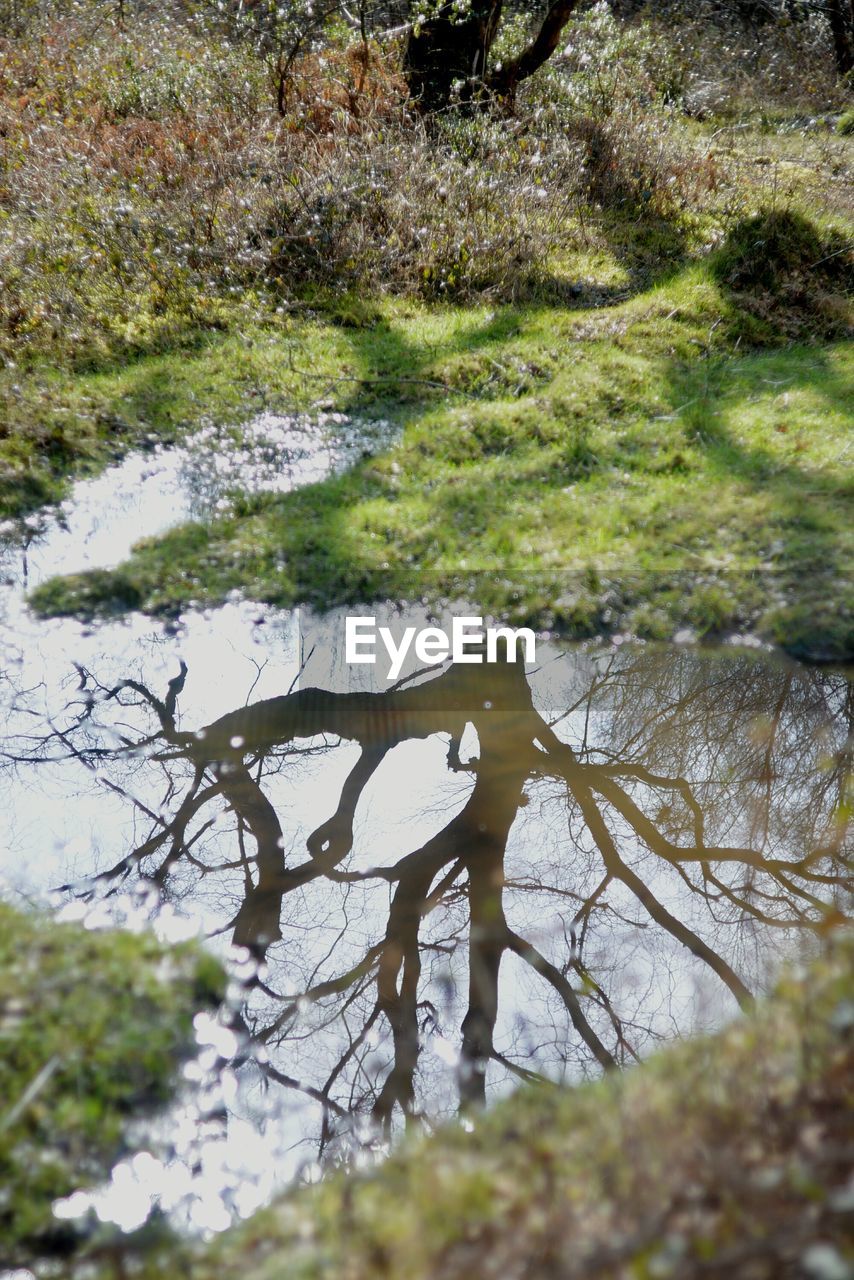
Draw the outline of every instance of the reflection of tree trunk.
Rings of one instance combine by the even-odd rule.
[[[461,1094],[467,1102],[483,1101],[484,1065],[492,1055],[492,1039],[498,1005],[497,980],[507,933],[501,903],[504,855],[508,833],[520,805],[522,786],[531,769],[533,746],[519,748],[518,727],[533,711],[523,669],[506,668],[502,705],[506,706],[514,688],[522,703],[521,713],[495,710],[496,679],[469,673],[473,694],[489,692],[493,698],[472,698],[472,719],[482,744],[474,789],[462,812],[443,830],[396,866],[397,887],[392,904],[378,980],[379,1004],[392,1029],[395,1059],[374,1107],[374,1115],[386,1125],[396,1103],[406,1112],[412,1109],[413,1081],[419,1053],[418,986],[420,975],[419,931],[422,919],[435,903],[430,900],[430,887],[444,868],[462,866],[468,868],[470,913],[469,1008],[463,1023]]]
[[[644,658],[592,684],[587,705],[598,687],[617,702],[618,743],[591,747],[585,728],[577,751],[561,740],[538,712],[521,664],[455,665],[427,680],[379,694],[304,690],[238,709],[191,735],[176,729],[176,700],[186,672],[183,668],[163,701],[132,680],[104,693],[107,701],[130,689],[161,723],[161,734],[146,734],[134,751],[166,745],[150,759],[167,774],[173,817],[139,805],[153,828],[143,843],[99,878],[120,882],[137,869],[166,889],[183,862],[183,876],[245,872],[244,898],[232,923],[234,940],[261,958],[282,934],[282,903],[290,893],[288,938],[300,939],[330,927],[326,900],[340,903],[350,944],[274,950],[270,975],[281,958],[287,977],[263,982],[263,1005],[247,1016],[247,1029],[275,1051],[310,1036],[313,1006],[322,1047],[338,1026],[341,1051],[320,1089],[267,1063],[268,1077],[321,1103],[324,1110],[322,1145],[335,1138],[339,1122],[355,1110],[369,1110],[388,1129],[396,1112],[415,1115],[422,1017],[441,1022],[429,984],[442,984],[443,954],[461,956],[468,926],[466,1010],[461,1022],[460,1104],[482,1104],[489,1060],[521,1074],[518,1049],[495,1045],[502,957],[509,950],[545,995],[567,1042],[554,1048],[564,1063],[577,1051],[606,1070],[633,1053],[616,1008],[583,959],[589,924],[615,908],[604,894],[609,885],[634,898],[641,918],[631,924],[682,944],[744,1004],[751,995],[703,925],[689,926],[664,887],[670,875],[706,906],[716,926],[748,918],[773,925],[814,927],[826,920],[822,889],[844,881],[821,860],[844,858],[844,823],[833,824],[851,764],[851,738],[805,803],[823,812],[822,845],[798,839],[795,860],[779,844],[778,818],[759,849],[717,844],[725,831],[739,832],[753,791],[772,814],[786,782],[794,713],[804,706],[806,678],[785,670],[774,684],[751,682],[742,666],[710,683],[675,677]],[[449,735],[448,769],[474,780],[466,802],[435,836],[389,865],[360,868],[349,862],[357,807],[388,752],[400,742]],[[539,948],[509,927],[504,916],[506,844],[529,780],[556,780],[573,836],[562,865],[550,858],[512,885],[515,891],[543,893],[550,914],[569,901],[572,918]],[[282,828],[266,789],[271,776],[343,739],[362,749],[326,819],[307,837],[304,855],[283,847]],[[690,763],[716,761],[721,743],[735,746],[741,786],[735,811],[704,810],[712,781],[695,781]],[[349,904],[364,889],[386,885],[393,895],[385,923],[372,914],[363,938]],[[224,803],[236,818],[238,858],[204,836],[216,819],[202,810]],[[854,696],[810,687],[807,709],[832,702],[842,738],[854,722]],[[760,768],[746,726],[774,705],[775,740],[766,742]],[[88,720],[51,735],[70,756],[100,770],[107,750],[99,745],[88,762],[73,736]],[[471,766],[459,761],[460,739],[468,724],[476,729],[481,753]],[[427,940],[424,921],[433,911],[443,923]],[[669,751],[671,734],[685,740],[675,761]],[[666,731],[662,760],[655,756]]]
[[[272,804],[244,765],[229,761],[217,769],[219,780],[230,805],[254,837],[257,848],[257,884],[247,888],[233,927],[233,943],[246,947],[260,958],[271,944],[281,938],[280,922],[284,860],[282,828]]]
[[[469,998],[467,1012],[462,1023],[462,1039],[460,1085],[461,1100],[467,1104],[484,1104],[486,1071],[494,1050],[494,1032],[498,1009],[498,982],[501,959],[506,945],[506,924],[502,907],[503,847],[490,850],[478,850],[471,855],[469,862],[470,941],[469,946]]]
[[[462,1023],[462,1050],[460,1080],[461,1100],[468,1105],[484,1103],[486,1070],[494,1051],[494,1032],[498,1009],[498,983],[501,960],[507,943],[507,927],[503,909],[504,859],[509,833],[521,804],[524,785],[531,772],[535,752],[531,736],[531,717],[535,715],[528,693],[517,713],[497,713],[486,709],[475,719],[481,750],[475,789],[461,818],[465,819],[465,864],[468,872],[469,930],[469,994],[467,1011]]]

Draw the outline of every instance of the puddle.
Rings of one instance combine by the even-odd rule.
[[[664,1040],[715,1027],[764,986],[784,956],[808,944],[832,911],[849,912],[850,850],[837,817],[850,761],[853,691],[840,673],[804,670],[760,655],[643,648],[540,649],[538,669],[451,667],[392,692],[344,687],[340,678],[341,617],[300,619],[232,604],[155,641],[129,627],[124,655],[97,651],[110,630],[90,636],[87,653],[50,689],[30,684],[11,704],[2,752],[3,870],[8,885],[32,896],[69,883],[65,897],[90,903],[142,889],[195,923],[220,946],[233,942],[262,966],[241,1004],[240,1027],[262,1051],[233,1070],[229,1156],[244,1203],[253,1208],[280,1180],[381,1145],[410,1115],[430,1124],[499,1095],[519,1079],[577,1080],[637,1060]]]
[[[148,680],[168,679],[179,654],[199,670],[212,673],[210,683],[196,685],[200,700],[192,703],[191,715],[229,710],[232,688],[251,688],[260,697],[267,687],[263,669],[271,653],[297,662],[298,610],[273,612],[261,606],[235,601],[218,610],[188,611],[181,619],[179,640],[174,627],[137,614],[95,627],[70,619],[39,619],[26,606],[26,593],[51,576],[115,566],[126,559],[135,543],[186,521],[227,509],[236,493],[285,492],[316,481],[393,442],[393,430],[385,421],[357,422],[335,413],[285,416],[264,414],[238,428],[206,426],[181,445],[132,454],[94,479],[77,482],[69,499],[56,509],[0,526],[0,709],[10,716],[9,733],[17,713],[51,718],[79,668],[91,663],[108,678],[122,679],[129,670]],[[63,843],[66,817],[60,801],[52,831]],[[99,842],[94,829],[81,826],[77,840]],[[51,856],[47,846],[36,860],[41,864]],[[52,814],[50,796],[44,795],[45,813]],[[299,666],[288,666],[290,681]]]
[[[72,496],[56,510],[0,526],[0,601],[33,588],[47,577],[97,568],[113,568],[126,558],[134,544],[183,522],[227,511],[237,494],[284,493],[318,481],[393,443],[394,431],[386,421],[356,421],[336,412],[285,416],[266,413],[239,427],[205,426],[180,446],[156,448],[147,453],[135,452],[94,479],[75,484]]]
[[[0,526],[0,844],[0,891],[27,902],[63,900],[52,891],[61,883],[88,874],[101,858],[134,837],[142,814],[156,812],[75,755],[42,769],[31,752],[33,728],[60,744],[69,693],[89,668],[116,682],[133,673],[142,681],[168,681],[179,661],[189,662],[200,679],[186,691],[182,714],[204,718],[231,710],[235,689],[258,698],[291,685],[300,668],[299,611],[274,611],[234,600],[218,610],[185,613],[178,628],[137,615],[92,628],[70,619],[39,620],[26,608],[26,593],[51,575],[117,566],[141,538],[154,536],[183,521],[227,510],[236,494],[288,491],[316,481],[394,443],[395,431],[384,421],[354,421],[336,413],[288,416],[264,414],[238,429],[206,426],[181,445],[134,453],[96,478],[75,484],[70,498],[57,509]],[[152,1181],[163,1209],[182,1205],[191,1226],[223,1226],[224,1207],[246,1214],[271,1195],[283,1138],[266,1139],[257,1117],[266,1113],[266,1104],[255,1102],[252,1121],[241,1121],[234,1106],[224,1142],[199,1141],[200,1117],[193,1103],[182,1116],[169,1115],[169,1142],[186,1154],[143,1179],[139,1169],[120,1169],[125,1194],[107,1193],[101,1207],[108,1217],[125,1224],[136,1223]],[[207,927],[204,911],[198,906],[178,915],[159,908],[155,925],[168,936]],[[130,910],[110,899],[110,917],[140,925],[140,899]],[[281,1176],[288,1177],[300,1161],[290,1158]]]
[[[783,956],[808,947],[831,913],[849,913],[850,845],[839,818],[851,757],[854,691],[842,672],[805,669],[765,653],[640,645],[539,646],[535,665],[438,667],[391,690],[373,681],[375,668],[345,665],[343,615],[282,612],[236,601],[166,628],[139,617],[95,628],[32,620],[21,605],[21,560],[6,590],[0,757],[0,880],[13,897],[46,898],[54,889],[77,913],[155,903],[166,921],[186,920],[223,949],[236,945],[247,968],[226,1090],[228,1120],[219,1141],[207,1144],[195,1187],[196,1225],[222,1226],[227,1208],[248,1213],[289,1177],[375,1154],[406,1122],[430,1125],[498,1096],[521,1079],[577,1080],[638,1059],[668,1039],[715,1027],[766,984]],[[57,523],[28,554],[28,578],[123,556],[145,520],[147,532],[225,499],[237,476],[216,459],[187,478],[190,456],[175,450],[130,460],[107,477],[77,487],[64,534]],[[124,1202],[149,1204],[163,1168],[124,1171]],[[187,1162],[175,1159],[169,1185],[187,1192]],[[175,1130],[192,1131],[199,1114],[189,1111]],[[316,451],[305,467],[339,465]],[[425,622],[413,611],[396,624]]]

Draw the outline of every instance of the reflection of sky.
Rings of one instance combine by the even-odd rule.
[[[182,711],[190,722],[204,722],[227,712],[249,690],[256,699],[285,691],[298,672],[298,612],[272,614],[260,606],[233,604],[214,612],[187,611],[178,637],[142,616],[93,628],[68,619],[38,620],[25,608],[24,593],[54,575],[115,566],[127,557],[135,543],[184,521],[228,506],[233,492],[287,491],[321,479],[390,434],[385,423],[354,423],[337,414],[289,417],[265,414],[240,428],[239,436],[228,428],[205,427],[183,445],[134,454],[96,478],[75,484],[72,496],[55,511],[1,527],[6,547],[0,547],[0,706],[7,710],[25,689],[40,691],[29,703],[48,716],[60,710],[78,678],[71,663],[94,666],[105,679],[143,678],[164,689],[181,657],[192,669],[193,677],[182,699]],[[0,819],[0,841],[5,852],[0,872],[18,888],[35,891],[88,872],[130,835],[122,804],[80,767],[75,781],[73,823],[69,821],[69,771],[40,770],[37,777],[16,776]]]
[[[764,657],[703,658],[688,652],[577,648],[564,655],[544,643],[529,677],[538,710],[588,761],[611,765],[639,759],[700,786],[714,814],[707,842],[749,845],[766,826],[766,846],[780,856],[801,856],[807,841],[823,838],[828,798],[816,803],[824,756],[839,745],[839,730],[827,728],[840,692],[811,692],[809,678]],[[28,755],[48,729],[69,724],[68,705],[82,698],[78,668],[87,668],[107,689],[132,676],[161,696],[183,660],[189,673],[178,703],[178,728],[194,731],[236,708],[286,693],[293,687],[377,689],[377,668],[344,665],[342,612],[321,618],[234,601],[211,611],[189,611],[174,628],[139,617],[89,628],[72,621],[37,622],[21,604],[20,553],[8,554],[1,694],[6,752]],[[0,880],[11,893],[43,898],[51,888],[110,867],[148,835],[154,815],[170,813],[191,769],[186,762],[155,766],[144,754],[95,760],[0,764]],[[585,962],[607,991],[641,1053],[660,1039],[713,1025],[735,1008],[731,996],[703,964],[647,919],[627,888],[612,884],[585,949]],[[601,860],[562,783],[553,778],[531,778],[507,843],[505,908],[510,925],[559,968],[574,946],[568,923],[602,878]],[[49,573],[117,563],[140,534],[154,532],[194,511],[211,476],[170,450],[122,464],[117,473],[76,487],[76,500],[27,556],[30,585]],[[445,829],[464,806],[474,786],[472,774],[447,767],[447,733],[395,745],[362,792],[355,811],[353,846],[342,867],[350,872],[389,866]],[[268,952],[266,987],[295,995],[357,962],[385,930],[390,892],[386,881],[335,885],[324,878],[283,899],[282,940]],[[273,1178],[289,1177],[315,1148],[320,1108],[310,1097],[261,1088],[250,1065],[228,1082],[229,1140],[205,1145],[207,1191],[240,1182],[243,1212],[270,1193]],[[465,904],[461,900],[423,921],[423,992],[431,1007],[417,1079],[419,1105],[436,1117],[454,1111],[460,1023],[465,1012],[468,957]],[[740,918],[697,892],[697,880],[650,853],[619,813],[607,813],[621,855],[672,913],[722,950],[744,979],[758,981],[790,939],[790,932]],[[591,1072],[563,1006],[528,964],[508,952],[501,963],[496,1049],[514,1065],[572,1078]],[[289,866],[304,859],[306,838],[336,810],[343,782],[360,754],[355,742],[299,741],[268,759],[263,786],[282,824]],[[245,888],[245,869],[234,867],[235,821],[221,806],[196,850],[216,875],[177,865],[168,888],[175,909],[225,938]],[[270,1055],[281,1071],[307,1084],[321,1082],[340,1056],[343,1023],[312,1005]],[[149,711],[113,701],[94,708],[90,741],[113,749],[153,729]],[[756,781],[762,725],[787,680],[794,682],[776,739],[774,770],[764,802]],[[653,784],[638,778],[623,783],[634,803],[686,840]],[[363,1071],[388,1069],[387,1040],[372,1032]],[[509,1087],[513,1071],[493,1063],[487,1079],[491,1094]],[[479,744],[470,723],[460,748],[462,762],[478,758]],[[256,991],[249,1014],[262,1024],[274,1002]],[[125,1183],[159,1179],[141,1165],[122,1175]],[[190,1107],[182,1121],[189,1150],[198,1118]],[[729,884],[741,871],[725,866],[718,874]]]
[[[132,672],[161,694],[181,655],[190,669],[181,701],[180,727],[194,729],[246,701],[275,696],[289,689],[300,668],[300,646],[316,645],[302,685],[339,677],[336,646],[319,643],[323,623],[312,619],[300,630],[294,617],[252,607],[236,604],[189,618],[177,635],[163,636],[142,622],[81,636],[75,654],[110,684]],[[76,762],[17,769],[3,780],[4,875],[10,885],[42,893],[56,884],[105,869],[143,839],[151,825],[142,812]],[[642,1051],[660,1038],[712,1025],[734,1009],[730,995],[680,944],[650,925],[627,889],[610,888],[612,915],[600,921],[586,952],[587,963],[604,983]],[[564,788],[556,779],[531,780],[508,841],[506,911],[511,926],[559,965],[569,949],[568,920],[601,877],[601,864],[578,816],[568,813]],[[364,789],[355,811],[353,846],[343,865],[348,872],[388,866],[445,828],[465,803],[473,785],[472,776],[447,769],[447,734],[394,746]],[[283,940],[270,949],[266,984],[277,991],[297,993],[356,962],[382,934],[388,914],[389,886],[383,882],[341,887],[322,880],[283,900]],[[565,1013],[541,979],[510,953],[502,961],[496,1046],[503,1055],[554,1074],[583,1075],[590,1071]],[[290,864],[303,860],[307,835],[334,812],[344,780],[360,754],[356,744],[330,739],[320,753],[314,740],[298,742],[273,765],[263,785],[281,821]],[[716,919],[705,899],[641,846],[633,832],[612,815],[622,855],[673,913],[723,950],[745,979],[758,979],[785,939],[778,931]],[[423,1099],[438,1114],[453,1111],[456,1088],[454,1052],[465,1007],[467,951],[464,908],[459,906],[453,949],[427,957],[423,984],[437,1010],[419,1073]],[[612,745],[614,705],[607,695],[589,705],[582,695],[612,659],[582,649],[557,660],[543,647],[540,670],[530,675],[541,709],[577,707],[560,721],[560,737],[575,744],[585,738],[606,756]],[[290,1169],[309,1152],[301,1141],[318,1123],[317,1104],[292,1094],[274,1105],[266,1094],[247,1088],[231,1105],[276,1143],[278,1168]],[[205,877],[178,867],[169,890],[178,909],[199,919],[207,932],[226,928],[242,898],[244,873],[237,868]],[[283,1072],[307,1083],[325,1078],[340,1049],[340,1026],[308,1008],[301,1032],[273,1053]],[[164,775],[139,758],[104,763],[99,772],[154,813],[163,806]],[[234,820],[223,813],[199,849],[209,867],[234,860]],[[748,837],[752,818],[723,808],[720,823],[733,843]],[[426,921],[421,935],[427,944],[447,942],[454,909]],[[720,744],[699,742],[691,765],[697,778],[710,767]],[[134,709],[121,712],[123,727],[143,732],[149,719]],[[511,1077],[497,1067],[490,1070],[490,1091],[505,1089]],[[251,1011],[263,1023],[270,1002],[254,996]],[[464,760],[479,752],[471,729],[461,751]],[[96,660],[116,634],[125,648]],[[636,784],[633,797],[649,809],[649,789]],[[116,741],[114,717],[104,716],[106,742]],[[25,665],[29,688],[38,658],[30,652]],[[377,1044],[376,1070],[387,1067],[387,1050]],[[52,705],[59,711],[68,692],[56,689]],[[53,659],[58,673],[68,657],[60,648]],[[792,774],[794,792],[809,781]],[[325,623],[339,636],[340,618]],[[50,688],[37,699],[51,704]]]
[[[269,492],[284,493],[322,479],[391,438],[391,429],[385,422],[355,422],[335,413],[289,416],[266,413],[236,429],[211,425],[195,433],[184,444],[131,455],[96,478],[75,484],[72,497],[53,512],[0,526],[8,547],[0,553],[0,574],[7,585],[18,585],[24,576],[30,589],[47,577],[94,568],[112,568],[126,558],[135,543],[185,521],[228,510],[235,495]]]

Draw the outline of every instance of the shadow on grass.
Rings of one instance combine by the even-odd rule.
[[[239,360],[238,315],[232,312],[204,322],[190,314],[166,329],[132,343],[117,337],[110,349],[72,353],[69,368],[35,370],[27,402],[7,406],[8,429],[0,434],[0,516],[14,519],[64,497],[72,476],[91,473],[130,449],[173,440],[206,416],[239,422],[264,409],[286,412],[313,400],[332,399],[339,410],[357,416],[381,414],[399,420],[450,395],[464,399],[526,394],[548,378],[549,369],[502,367],[498,349],[522,331],[531,308],[564,312],[603,311],[620,304],[650,284],[670,277],[687,258],[684,230],[677,218],[668,220],[625,201],[618,209],[600,211],[594,229],[629,273],[629,284],[613,286],[536,271],[513,303],[497,303],[488,320],[458,327],[455,335],[443,344],[412,341],[371,297],[315,291],[290,304],[285,312],[331,324],[342,338],[342,367],[338,373],[299,366],[299,334],[293,341],[294,360],[287,374]],[[254,329],[281,346],[284,359],[291,357],[288,323],[270,312],[268,325],[259,317]],[[456,360],[458,366],[450,383],[430,375],[436,359]],[[471,305],[473,314],[483,316],[489,289]],[[231,352],[234,365],[230,378],[223,376],[222,365]],[[204,388],[204,376],[214,371],[215,385]]]
[[[848,661],[854,656],[854,571],[850,513],[854,506],[854,471],[843,464],[845,447],[821,465],[800,460],[809,447],[805,437],[815,424],[799,425],[793,408],[789,414],[791,398],[806,395],[815,403],[818,415],[850,416],[854,386],[820,347],[804,347],[704,362],[694,367],[679,364],[670,369],[671,402],[686,436],[703,455],[710,495],[726,488],[742,497],[746,508],[758,506],[763,510],[764,566],[777,598],[771,636],[797,656]],[[761,415],[761,429],[745,430],[746,414]]]
[[[583,422],[557,423],[565,441],[537,437],[537,391],[566,366],[562,352],[552,367],[534,367],[505,350],[532,322],[541,325],[549,307],[507,306],[413,336],[364,300],[343,298],[330,313],[347,348],[341,375],[316,374],[317,395],[336,389],[335,407],[354,416],[383,412],[406,422],[413,434],[399,478],[386,457],[365,459],[349,472],[283,497],[248,498],[237,514],[207,526],[186,526],[142,546],[120,570],[46,583],[33,599],[43,612],[89,614],[141,607],[153,612],[175,612],[190,599],[220,600],[231,589],[282,605],[303,601],[322,607],[380,598],[462,593],[476,579],[494,611],[543,619],[560,594],[585,598],[561,615],[583,633],[622,626],[636,608],[663,609],[673,627],[687,621],[706,632],[757,624],[793,652],[837,660],[854,652],[850,619],[851,593],[839,609],[838,583],[850,581],[845,533],[852,486],[834,464],[805,466],[794,445],[790,457],[755,430],[749,440],[736,427],[752,405],[778,387],[808,394],[830,413],[845,414],[851,391],[827,354],[815,346],[691,360],[639,352],[670,413],[662,414],[664,444],[677,443],[673,473],[686,452],[685,477],[663,475],[643,437],[627,445],[614,430],[604,449],[587,445]],[[644,495],[625,499],[625,569],[603,584],[599,573],[610,558],[595,551],[618,545],[604,493],[611,475],[629,467]],[[471,405],[479,416],[466,449],[453,447],[456,417],[435,427],[436,410]],[[668,531],[668,504],[674,497],[691,509],[696,546],[680,547]],[[723,532],[750,585],[714,568],[715,539]],[[593,384],[604,403],[591,407],[597,431],[619,414],[605,378]],[[556,529],[567,570],[543,567],[541,544]],[[723,583],[714,596],[685,590],[685,573]],[[514,397],[528,404],[505,431],[500,418],[511,414]],[[656,558],[666,563],[665,572],[637,572]],[[435,376],[442,359],[450,361],[451,382]],[[675,261],[661,264],[660,279],[677,276]],[[738,297],[728,298],[732,323],[739,325]],[[571,520],[565,515],[568,502],[578,503]],[[153,394],[142,380],[135,394]]]

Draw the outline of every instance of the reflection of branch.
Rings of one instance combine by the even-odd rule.
[[[348,1119],[348,1112],[321,1090],[300,1081],[281,1072],[268,1061],[262,1062],[255,1059],[255,1065],[262,1074],[283,1087],[300,1092],[318,1102],[326,1110],[330,1111],[340,1118]]]
[[[582,1012],[578,997],[567,977],[530,943],[508,928],[506,935],[508,947],[537,972],[542,974],[560,996],[575,1028],[602,1067],[606,1069],[614,1068],[617,1064],[613,1056],[601,1041]]]
[[[287,998],[271,992],[277,1000],[287,999],[285,1006],[265,1031],[263,1038],[267,1041],[291,1017],[296,1013],[301,1002],[316,1003],[330,996],[342,993],[371,971],[383,949],[385,942],[380,942],[371,947],[360,961],[338,977],[317,984],[298,996]]]
[[[493,1049],[491,1056],[493,1060],[497,1062],[512,1074],[527,1083],[548,1085],[553,1083],[543,1074],[514,1062],[502,1054]]]
[[[761,854],[747,848],[711,847],[700,845],[690,848],[674,845],[644,813],[622,788],[616,786],[612,779],[602,775],[595,766],[583,766],[591,780],[591,787],[600,793],[630,824],[650,850],[669,862],[688,861],[735,861],[763,869],[767,868],[768,864]]]
[[[271,942],[281,938],[280,920],[284,863],[284,838],[276,811],[260,786],[244,765],[231,761],[216,767],[215,771],[221,788],[230,805],[253,835],[257,848],[258,884],[247,890],[234,922],[233,939],[235,945],[245,946],[257,956],[264,955]]]
[[[355,1038],[351,1038],[350,1043],[327,1078],[321,1091],[323,1096],[328,1098],[335,1083],[367,1039],[380,1013],[379,1005],[375,1004],[361,1030]],[[323,1118],[320,1147],[321,1154],[332,1137],[332,1131],[326,1111]]]
[[[596,767],[597,776],[608,776],[616,778],[627,777],[643,782],[650,787],[678,792],[682,797],[693,818],[694,830],[694,838],[697,845],[703,845],[705,841],[704,830],[704,818],[701,806],[694,796],[690,785],[686,779],[679,777],[668,777],[659,775],[638,764],[630,765],[601,765]]]
[[[179,662],[179,674],[168,682],[166,699],[161,701],[141,682],[129,678],[122,681],[106,694],[107,702],[117,697],[122,690],[130,689],[139,694],[156,712],[165,737],[171,741],[175,731],[175,715],[177,699],[184,686],[188,669],[184,661]]]
[[[116,784],[111,784],[110,789],[129,800],[155,822],[159,824],[161,829],[155,832],[145,841],[113,866],[91,878],[91,884],[106,883],[125,878],[146,858],[152,855],[171,839],[170,852],[166,860],[151,878],[162,885],[171,866],[186,853],[188,846],[185,837],[186,829],[192,817],[214,797],[220,793],[221,788],[216,784],[196,793],[202,777],[197,770],[189,790],[172,820],[168,823],[134,798]],[[59,891],[70,891],[72,885],[62,885]]]
[[[639,824],[638,831],[644,838],[680,855],[683,851],[669,843],[622,790],[616,787],[611,780],[597,774],[596,766],[578,764],[571,749],[563,743],[547,728],[548,740],[544,740],[544,745],[555,752],[562,766],[561,773],[578,803],[586,824],[599,850],[607,871],[616,879],[622,881],[638,899],[653,919],[689,950],[715,971],[741,1005],[747,1005],[752,999],[751,993],[728,963],[690,928],[670,913],[642,880],[621,858],[593,795],[594,786],[603,793],[614,806]],[[694,854],[706,861],[714,856],[713,851],[705,850]]]
[[[667,910],[638,875],[621,859],[589,787],[577,779],[572,786],[572,791],[579,804],[586,823],[600,851],[607,870],[626,885],[642,904],[652,918],[691,952],[706,963],[721,979],[730,990],[740,1005],[748,1005],[752,998],[751,993],[725,960],[695,933]]]
[[[154,825],[145,841],[101,878],[117,878],[140,866],[162,886],[216,873],[214,898],[228,906],[235,941],[270,959],[269,968],[246,984],[265,1005],[252,1013],[254,1037],[276,1053],[307,1051],[319,1062],[320,1089],[275,1066],[258,1064],[269,1079],[321,1103],[323,1151],[348,1113],[368,1110],[386,1128],[399,1110],[407,1120],[418,1112],[417,1084],[422,1038],[428,1025],[439,1026],[437,987],[460,981],[451,1018],[461,1018],[460,1103],[482,1103],[489,1061],[527,1079],[539,1076],[496,1049],[502,959],[509,950],[534,972],[551,1014],[604,1070],[638,1052],[626,1039],[657,1034],[651,1026],[633,1022],[607,993],[602,973],[590,960],[600,932],[641,930],[675,939],[709,968],[743,1005],[751,994],[725,958],[683,919],[658,887],[659,877],[703,903],[707,921],[720,926],[747,920],[789,927],[822,913],[821,889],[840,883],[829,860],[841,852],[842,830],[822,829],[822,848],[794,861],[736,846],[747,838],[726,821],[730,792],[711,789],[730,777],[739,717],[748,725],[759,700],[732,680],[651,680],[643,659],[627,666],[621,657],[576,703],[581,749],[560,740],[537,709],[521,666],[451,666],[429,680],[407,678],[382,694],[300,689],[232,711],[193,734],[176,731],[177,702],[187,673],[184,666],[161,700],[138,681],[124,681],[106,694],[123,729],[142,714],[159,732],[118,749],[79,745],[99,727],[87,708],[63,745],[87,765],[157,742],[164,750],[139,756],[159,763],[167,779],[162,816],[139,805]],[[449,740],[447,778],[460,771],[459,745],[469,725],[480,740],[477,764],[466,768],[466,801],[422,847],[361,871],[352,867],[354,815],[387,755],[398,743],[437,735]],[[280,816],[273,785],[303,762],[344,742],[359,744],[359,755],[330,807],[336,811],[308,835],[303,856]],[[557,857],[527,859],[522,875],[507,842],[523,805],[556,778],[567,822]],[[548,900],[561,921],[553,942],[539,950],[504,917],[522,904],[531,916]],[[767,802],[768,772],[756,778],[753,745],[735,756],[739,786],[760,783]],[[208,802],[218,818],[223,804],[236,819],[211,840]],[[777,749],[785,761],[787,700],[777,707]],[[823,776],[803,798],[815,806],[828,782]],[[724,718],[706,723],[710,689]],[[601,732],[597,705],[608,708],[611,738]],[[282,939],[285,903],[288,941],[269,955],[271,941]],[[363,889],[363,938],[354,904]],[[785,847],[775,825],[769,852]],[[821,812],[827,814],[837,798],[828,791]],[[787,794],[789,812],[802,799]]]
[[[334,815],[315,830],[306,841],[308,851],[312,859],[323,869],[335,867],[351,851],[353,838],[353,825],[356,807],[365,787],[385,757],[386,747],[365,749],[343,784],[338,806]]]

